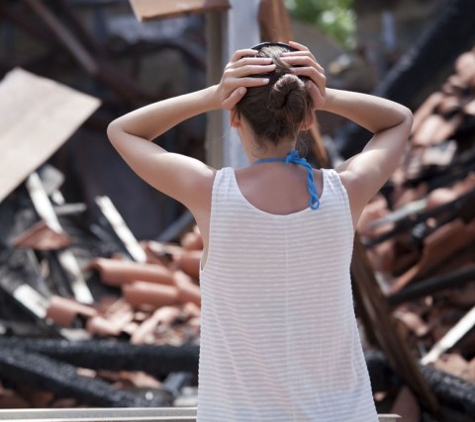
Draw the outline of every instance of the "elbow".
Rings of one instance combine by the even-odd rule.
[[[108,124],[107,130],[106,132],[109,140],[113,145],[116,140],[117,140],[118,136],[118,135],[121,130],[117,122],[117,120],[115,120]]]
[[[413,114],[411,110],[405,106],[401,105],[398,111],[399,115],[398,121],[399,119],[399,121],[394,127],[398,128],[398,130],[407,134],[407,137],[409,137],[411,133],[412,129],[413,121]]]
[[[407,107],[406,106],[402,106],[402,124],[409,126],[411,128],[412,128],[413,120],[414,119],[412,111]]]
[[[412,112],[409,108],[405,107],[403,108],[404,116],[402,124],[403,124],[407,134],[408,139],[409,138],[412,132],[413,123],[414,117]]]
[[[414,119],[414,115],[413,115],[411,110],[408,108],[404,106],[403,107],[404,121],[411,126]]]

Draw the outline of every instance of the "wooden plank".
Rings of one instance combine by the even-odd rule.
[[[261,0],[260,5],[258,20],[261,32],[261,37],[263,41],[279,42],[283,42],[287,43],[291,40],[293,40],[293,33],[292,26],[289,15],[283,1],[281,0]]]
[[[137,18],[141,21],[154,19],[174,17],[183,15],[227,10],[231,7],[229,0],[159,0],[130,0],[132,8]]]
[[[31,199],[38,214],[50,228],[60,234],[64,232],[58,219],[48,196],[37,173],[33,172],[28,178],[26,184]],[[77,301],[84,303],[93,303],[94,300],[75,257],[70,250],[65,249],[57,252],[57,256],[60,263],[67,276],[72,291]]]
[[[123,244],[125,248],[134,261],[142,263],[146,263],[146,254],[116,208],[109,197],[105,196],[95,197],[95,201],[103,215],[106,218],[115,234]]]
[[[437,361],[441,355],[454,346],[475,326],[475,307],[472,308],[461,320],[444,335],[432,348],[421,360],[421,364],[425,365]]]
[[[175,422],[188,421],[192,422],[196,421],[197,407],[191,407],[183,408],[175,407],[152,408],[154,409],[140,408],[120,408],[78,409],[68,408],[56,410],[50,409],[16,409],[0,410],[0,420],[7,421],[16,421],[20,420],[24,421],[75,422],[117,422],[121,421],[148,422]],[[398,422],[402,416],[395,414],[378,414],[379,422]]]
[[[27,176],[49,158],[101,104],[99,100],[47,79],[36,76],[19,68],[8,73],[0,85],[0,143],[3,152],[0,156],[0,166],[2,173],[0,180],[0,201],[19,185]]]

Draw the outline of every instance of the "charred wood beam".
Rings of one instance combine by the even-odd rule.
[[[105,58],[101,57],[96,57],[88,51],[80,40],[41,2],[34,0],[22,0],[46,25],[56,36],[63,47],[67,49],[84,69],[103,83],[119,96],[124,101],[131,106],[137,106],[142,105],[144,101],[150,101],[154,99],[143,91],[141,87],[121,73],[112,63]]]
[[[190,372],[197,375],[199,359],[199,345],[176,346],[166,345],[134,345],[124,342],[97,340],[74,342],[57,341],[53,339],[39,339],[5,338],[0,337],[0,348],[13,348],[27,352],[41,355],[76,366],[99,370],[119,371],[123,370],[132,371],[143,371],[156,376],[163,376],[173,372]]]
[[[63,45],[70,51],[77,60],[81,66],[85,68],[87,72],[93,75],[97,75],[99,72],[99,67],[96,61],[77,39],[73,35],[68,28],[64,26],[50,10],[41,2],[33,0],[23,0],[37,15],[52,31]]]
[[[436,342],[428,353],[422,357],[421,362],[424,365],[435,362],[441,355],[456,345],[475,325],[475,307],[471,307],[473,308],[463,316],[440,340]]]
[[[56,38],[50,33],[44,30],[43,26],[36,24],[32,18],[25,13],[26,9],[24,5],[17,2],[15,4],[11,5],[4,1],[0,2],[0,15],[2,15],[14,23],[28,33],[32,35],[35,39],[39,39],[51,45],[59,45]]]
[[[191,228],[195,222],[193,215],[187,209],[183,214],[170,225],[155,239],[159,242],[169,242],[177,240],[187,231],[191,229]]]
[[[437,398],[440,404],[440,409],[436,420],[445,421],[472,422],[475,412],[475,385],[472,383],[440,370],[436,369],[429,365],[425,366],[419,365],[422,374],[425,380]],[[364,352],[373,390],[374,392],[379,391],[386,391],[392,387],[397,387],[401,385],[402,380],[391,368],[386,356],[380,351],[374,350]]]
[[[88,50],[94,53],[94,55],[104,58],[108,58],[108,51],[99,43],[91,36],[82,23],[76,16],[73,12],[69,2],[67,3],[63,0],[50,0],[51,4],[61,13],[64,19],[66,19],[69,28],[73,30],[77,34],[78,38],[82,41]]]
[[[427,229],[423,234],[418,236],[419,240],[425,237],[441,225],[451,221],[460,216],[467,222],[473,218],[472,214],[475,212],[473,205],[473,201],[475,198],[475,189],[462,195],[458,198],[452,201],[416,215],[412,217],[401,220],[395,228],[378,236],[363,240],[363,244],[368,247],[372,247],[401,233],[411,229],[430,218],[438,216],[445,212],[449,213],[439,223],[436,228]]]
[[[127,254],[136,262],[145,263],[146,259],[146,253],[140,245],[135,237],[128,227],[120,214],[108,196],[103,196],[101,197],[96,197],[95,202],[104,219],[116,238],[122,245]]]
[[[0,293],[7,296],[8,305],[15,304],[15,308],[8,308],[9,313],[2,312],[2,318],[21,318],[21,321],[35,321],[38,335],[71,340],[84,340],[90,338],[89,334],[81,329],[67,329],[59,327],[47,319],[47,310],[50,304],[51,294],[50,289],[36,267],[38,263],[33,259],[31,250],[15,249],[7,249],[1,254],[0,277]],[[19,321],[12,321],[10,325],[3,325],[2,330],[7,334],[25,334],[24,329],[16,323]],[[12,309],[18,309],[18,312],[12,313]]]
[[[184,57],[191,64],[201,70],[206,71],[206,61],[204,58],[204,51],[191,45],[189,45],[179,40],[159,40],[152,43],[142,41],[136,44],[126,44],[109,52],[112,58],[116,59],[120,59],[134,54],[134,50],[138,48],[140,49],[140,53],[143,57],[149,54],[154,54],[163,50],[171,49],[180,52]]]
[[[449,0],[438,20],[428,29],[424,33],[409,52],[405,54],[386,76],[380,85],[372,92],[375,95],[387,98],[414,108],[416,107],[415,100],[433,84],[433,78],[428,78],[427,75],[434,75],[434,69],[446,69],[462,53],[472,47],[475,37],[475,26],[472,18],[475,14],[475,2],[471,0]],[[354,123],[347,123],[338,134],[335,141],[342,155],[347,158],[360,152],[371,136],[369,132]]]
[[[26,185],[33,203],[38,214],[46,223],[49,227],[58,233],[63,233],[63,230],[52,205],[44,189],[40,178],[37,173],[32,173],[27,180]],[[71,251],[67,250],[62,250],[54,253],[57,256],[58,262],[64,270],[67,280],[71,283],[70,287],[76,299],[81,302],[86,303],[92,303],[93,299],[92,295],[88,287],[77,262]]]
[[[56,361],[51,358],[10,346],[3,343],[0,347],[0,377],[4,380],[22,385],[26,384],[34,388],[50,391],[59,397],[73,397],[83,403],[100,407],[152,407],[169,405],[169,394],[156,395],[151,401],[127,391],[118,389],[101,380],[78,375],[78,367],[65,363]]]
[[[35,274],[35,269],[31,268],[31,264],[28,259],[23,250],[9,250],[4,252],[2,259],[4,263],[0,268],[0,289],[9,299],[9,304],[12,302],[16,304],[20,310],[36,323],[41,331],[53,337],[62,337],[59,327],[54,326],[46,323],[46,312],[49,301],[48,297],[38,292],[33,285],[38,283],[39,274]],[[7,258],[7,263],[4,262]]]
[[[416,177],[409,179],[404,182],[404,186],[411,188],[416,186],[421,183],[426,182],[428,186],[428,192],[443,186],[449,186],[458,180],[465,178],[475,167],[475,145],[473,147],[463,152],[457,157],[453,161],[450,165],[442,168],[431,169],[431,168],[425,170]]]
[[[444,275],[432,277],[428,279],[416,281],[418,282],[411,285],[394,294],[387,296],[388,303],[394,307],[407,301],[414,300],[430,295],[442,290],[456,288],[475,280],[475,266],[469,266],[471,267],[462,268]]]

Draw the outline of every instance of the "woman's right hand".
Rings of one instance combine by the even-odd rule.
[[[321,109],[324,105],[326,100],[326,78],[324,69],[317,61],[315,57],[307,47],[299,43],[290,40],[289,45],[292,47],[297,49],[299,51],[285,52],[281,54],[281,60],[292,66],[292,72],[297,75],[309,78],[306,84],[308,90],[312,98],[313,106],[313,110]]]
[[[263,77],[256,77],[256,75],[268,73],[275,70],[275,64],[272,63],[272,59],[268,58],[253,57],[259,52],[253,49],[242,49],[235,52],[224,70],[220,83],[216,85],[215,94],[215,108],[221,108],[231,110],[243,97],[247,93],[247,88],[266,85],[270,79]]]

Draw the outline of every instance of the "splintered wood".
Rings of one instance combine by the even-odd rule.
[[[215,11],[225,10],[230,8],[229,0],[186,0],[188,1],[164,0],[159,1],[153,0],[130,0],[131,6],[138,20],[148,20],[160,18],[171,17],[194,13],[201,13]]]
[[[12,191],[32,172],[49,158],[78,128],[100,105],[99,100],[50,80],[36,76],[24,70],[17,68],[7,74],[0,86],[0,142],[3,152],[0,158],[0,166],[2,170],[2,176],[0,180],[0,202]]]

